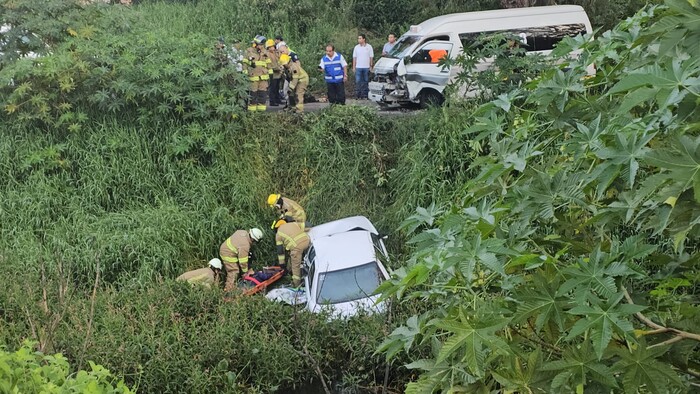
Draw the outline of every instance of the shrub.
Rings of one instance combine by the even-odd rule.
[[[35,344],[25,341],[17,351],[10,353],[4,350],[0,350],[0,391],[5,393],[18,392],[70,392],[77,391],[84,392],[88,390],[92,393],[107,394],[126,393],[134,393],[123,382],[112,377],[110,371],[101,366],[91,362],[89,371],[81,370],[74,374],[69,373],[69,363],[61,354],[51,355],[45,355],[40,352],[33,351]]]

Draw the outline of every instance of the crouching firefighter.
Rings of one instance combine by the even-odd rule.
[[[296,222],[288,223],[284,220],[280,219],[275,221],[272,226],[276,234],[275,238],[278,258],[278,264],[286,270],[288,259],[291,266],[292,274],[292,282],[294,287],[301,287],[301,263],[304,252],[309,248],[309,238],[305,231]]]
[[[295,62],[291,61],[291,57],[286,54],[280,54],[279,63],[284,67],[286,79],[289,81],[289,100],[288,105],[291,105],[292,98],[295,98],[295,110],[301,113],[304,109],[304,95],[309,83],[309,77],[306,71],[301,67],[301,63],[297,61]]]
[[[187,272],[179,276],[176,280],[179,281],[185,281],[193,285],[201,285],[209,288],[216,284],[223,288],[226,280],[226,272],[223,268],[221,260],[217,258],[212,258],[208,264],[208,268],[199,269]]]
[[[253,272],[249,268],[249,256],[253,243],[260,241],[263,237],[262,231],[256,227],[249,230],[239,230],[233,233],[225,242],[221,244],[219,252],[220,256],[223,261],[226,272],[226,280],[224,289],[228,291],[234,288],[240,275]]]

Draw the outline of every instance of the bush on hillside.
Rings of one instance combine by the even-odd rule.
[[[581,55],[518,88],[482,103],[476,108],[455,101],[441,112],[444,119],[463,108],[469,112],[460,119],[461,127],[443,128],[440,122],[431,125],[432,135],[448,134],[442,140],[465,142],[441,146],[448,154],[419,145],[402,154],[411,180],[424,174],[414,162],[427,163],[433,168],[463,166],[459,171],[432,175],[434,184],[454,183],[402,223],[413,249],[407,267],[381,286],[385,298],[404,300],[424,299],[442,305],[414,315],[388,337],[381,349],[389,359],[406,351],[414,361],[406,366],[420,375],[405,388],[410,393],[445,391],[458,386],[465,392],[566,392],[663,393],[692,391],[697,385],[700,314],[698,303],[700,224],[700,139],[698,135],[700,83],[699,4],[688,0],[667,0],[666,7],[649,7],[592,42],[584,37],[566,38],[556,50],[565,53],[580,51]],[[427,358],[411,353],[430,347],[434,352]],[[586,69],[595,63],[597,74],[589,78]]]
[[[98,394],[125,394],[134,393],[124,382],[113,377],[110,371],[101,366],[91,362],[89,371],[81,370],[71,374],[68,360],[60,354],[52,355],[47,355],[34,350],[35,344],[31,342],[24,342],[21,347],[14,352],[10,352],[0,349],[0,392],[7,393],[74,392],[88,392]]]
[[[88,120],[108,114],[140,123],[191,121],[196,122],[219,121],[230,118],[241,111],[247,91],[247,81],[232,65],[218,67],[212,40],[200,34],[190,34],[186,36],[173,36],[164,31],[140,29],[138,14],[126,7],[112,6],[88,26],[66,29],[72,36],[37,59],[19,59],[5,66],[0,72],[0,105],[7,115],[18,124],[58,127],[77,132]]]

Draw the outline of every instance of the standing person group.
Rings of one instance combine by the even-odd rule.
[[[275,36],[274,40],[258,34],[251,42],[251,47],[247,48],[244,55],[233,61],[250,80],[250,93],[247,107],[248,111],[266,111],[268,99],[270,106],[280,106],[285,99],[287,103],[286,108],[292,108],[299,113],[304,111],[304,96],[310,81],[308,73],[302,67],[297,54],[291,51],[281,35]],[[337,52],[334,44],[328,44],[325,48],[325,54],[320,60],[319,69],[323,72],[328,91],[329,104],[346,104],[345,83],[348,77],[347,62],[343,55]],[[367,41],[365,34],[358,34],[357,43],[353,50],[352,61],[352,69],[355,74],[355,98],[367,100],[369,91],[369,79],[374,66],[374,49]],[[216,56],[221,66],[227,65],[232,58],[226,58],[223,52],[223,38],[216,45]],[[396,35],[391,33],[382,49],[382,57],[389,54],[396,44]],[[282,97],[281,91],[289,97]]]

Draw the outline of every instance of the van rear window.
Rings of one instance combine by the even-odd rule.
[[[522,48],[529,52],[540,51],[550,51],[564,38],[568,36],[572,37],[585,34],[587,32],[584,24],[567,24],[563,25],[555,25],[517,29],[488,31],[484,32],[464,33],[459,35],[460,40],[464,49],[469,48],[478,49],[478,42],[482,41],[490,36],[509,36],[520,37]]]

